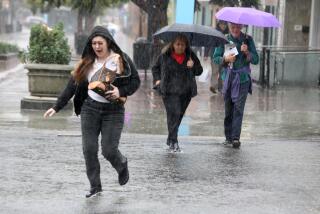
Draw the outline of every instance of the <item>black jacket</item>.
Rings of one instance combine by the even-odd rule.
[[[92,38],[96,36],[101,36],[109,39],[112,43],[114,51],[122,56],[124,61],[124,75],[117,77],[113,84],[119,89],[120,97],[124,97],[132,95],[140,86],[140,79],[137,71],[130,57],[123,53],[114,40],[108,30],[102,27],[98,26],[93,29],[92,34],[88,38],[86,45],[82,54],[82,59],[91,51],[93,51],[91,44]],[[89,81],[85,80],[79,83],[76,83],[72,75],[66,87],[62,92],[53,108],[57,112],[63,108],[74,95],[74,108],[76,115],[80,115],[82,105],[84,101],[88,96],[88,82]]]
[[[160,91],[163,96],[174,94],[178,95],[191,93],[192,98],[197,95],[197,87],[196,83],[195,76],[199,76],[204,71],[197,56],[191,50],[186,52],[186,56],[184,62],[181,64],[177,63],[175,59],[172,58],[170,50],[168,50],[161,54],[158,58],[156,64],[152,67],[152,71],[154,82],[161,79],[160,86]],[[190,57],[193,61],[194,65],[191,69],[187,67],[187,62]]]

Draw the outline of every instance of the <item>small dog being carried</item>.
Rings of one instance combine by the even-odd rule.
[[[125,97],[119,97],[119,98],[115,100],[110,98],[111,97],[106,96],[106,92],[107,92],[114,89],[113,88],[112,84],[117,77],[121,76],[124,70],[123,63],[122,59],[120,55],[112,52],[108,58],[107,58],[102,67],[99,71],[96,72],[96,75],[91,78],[91,81],[88,86],[88,89],[93,91],[101,96],[105,97],[105,98],[111,102],[116,102],[120,104],[124,104],[125,103],[127,98]]]

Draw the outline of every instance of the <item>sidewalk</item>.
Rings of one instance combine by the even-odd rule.
[[[261,89],[255,85],[252,97],[248,96],[243,123],[242,140],[274,139],[311,140],[320,140],[320,91],[316,88],[289,88],[273,90]],[[0,80],[0,98],[2,101],[0,108],[0,126],[2,121],[19,120],[23,122],[27,121],[31,128],[51,129],[58,130],[64,129],[68,131],[79,131],[78,117],[72,116],[72,111],[63,111],[55,116],[53,120],[41,120],[42,112],[26,112],[20,110],[20,102],[23,97],[29,95],[28,90],[28,82],[26,70],[19,70],[21,65],[15,69],[4,73],[6,77]],[[140,72],[141,81],[141,88],[132,96],[130,96],[126,105],[126,121],[124,132],[138,134],[149,134],[166,135],[167,131],[164,107],[161,98],[152,89],[152,78],[149,70],[146,81],[144,75],[144,70]],[[179,136],[206,136],[217,137],[223,140],[223,125],[224,111],[223,98],[220,94],[214,95],[210,92],[208,83],[198,83],[198,95],[192,100],[190,105],[182,122],[179,132]],[[69,122],[74,124],[69,127]],[[8,116],[8,112],[12,113]]]
[[[23,69],[23,64],[20,64],[15,67],[11,69],[7,70],[0,70],[0,82],[5,80],[7,77],[9,75],[23,70],[24,68]]]

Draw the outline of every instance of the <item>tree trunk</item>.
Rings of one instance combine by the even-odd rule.
[[[78,10],[77,19],[77,32],[78,34],[83,32],[83,15],[82,11]]]
[[[162,27],[167,25],[168,24],[167,11],[169,0],[152,0],[151,2],[153,3],[149,4],[148,5],[149,9],[148,10],[148,40],[151,41],[152,39],[152,35],[158,30]]]
[[[75,49],[77,54],[80,56],[83,50],[88,36],[93,27],[94,22],[95,18],[88,18],[89,16],[84,11],[80,10],[78,10],[77,25],[77,31],[75,34]]]
[[[167,12],[169,1],[170,0],[151,0],[147,1],[143,0],[132,0],[132,2],[145,11],[148,15],[148,40],[151,41],[152,39],[152,35],[158,30],[162,27],[168,24]]]
[[[168,24],[167,11],[169,3],[169,0],[130,0],[134,3],[148,14],[148,32],[147,36],[150,43],[152,42],[151,60],[151,64],[155,64],[154,63],[157,57],[160,53],[162,48],[162,44],[161,44],[157,41],[152,41],[152,35],[158,30],[162,27],[167,25]]]
[[[85,32],[91,32],[94,27],[96,19],[96,16],[91,14],[87,14],[85,17]]]

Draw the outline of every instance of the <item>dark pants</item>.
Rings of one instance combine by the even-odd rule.
[[[250,82],[248,80],[248,82],[240,84],[240,88],[239,97],[237,101],[236,102],[232,102],[231,95],[231,91],[229,87],[229,89],[224,97],[225,105],[225,112],[224,127],[226,140],[240,140],[240,138],[242,123],[244,111],[245,104],[249,89]],[[233,80],[229,78],[230,82]]]
[[[178,130],[184,114],[191,100],[191,96],[190,94],[182,95],[175,95],[171,94],[173,95],[166,95],[163,99],[167,115],[167,121],[168,135],[167,144],[178,142],[177,138],[178,132]]]
[[[103,103],[95,101],[90,98],[87,98],[81,109],[81,118],[82,140],[83,151],[86,167],[86,172],[92,189],[97,188],[101,188],[100,173],[100,164],[98,158],[98,138],[101,132],[101,146],[102,154],[112,165],[118,173],[124,168],[127,161],[126,157],[123,156],[118,149],[119,142],[124,122],[124,107],[117,104]]]

